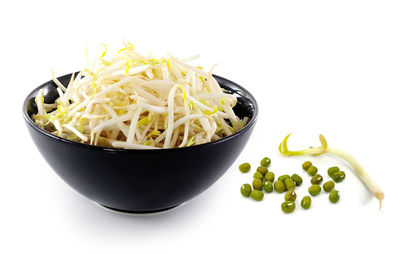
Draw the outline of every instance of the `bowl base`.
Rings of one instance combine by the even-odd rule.
[[[153,214],[162,212],[170,210],[180,206],[180,204],[170,207],[161,209],[149,210],[126,210],[109,207],[101,204],[96,203],[99,205],[99,206],[104,208],[107,210],[114,212],[125,214]]]

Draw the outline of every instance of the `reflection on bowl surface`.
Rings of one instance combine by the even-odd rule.
[[[220,178],[236,159],[246,144],[256,123],[258,112],[257,104],[253,96],[242,87],[224,78],[214,75],[220,86],[238,98],[238,102],[234,108],[235,113],[241,118],[246,116],[250,118],[246,126],[236,133],[217,141],[189,147],[152,150],[132,150],[107,148],[79,143],[58,137],[38,127],[31,118],[37,111],[33,100],[40,88],[44,88],[44,98],[46,103],[53,103],[58,96],[55,83],[49,81],[38,87],[29,94],[24,102],[23,113],[28,129],[35,144],[44,158],[57,174],[74,189],[88,198],[108,208],[120,211],[138,213],[150,213],[172,208],[196,196],[208,188]],[[58,78],[64,85],[68,84],[71,74]]]

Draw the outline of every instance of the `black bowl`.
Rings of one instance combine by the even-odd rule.
[[[234,109],[235,113],[242,118],[246,116],[250,118],[245,127],[237,133],[214,142],[182,148],[146,150],[113,149],[83,144],[58,137],[38,127],[31,118],[37,111],[34,99],[39,89],[44,88],[44,99],[46,103],[53,103],[58,96],[54,81],[48,81],[31,92],[24,101],[23,110],[24,118],[31,136],[35,144],[44,158],[57,174],[74,189],[91,200],[103,206],[119,211],[137,213],[149,213],[165,210],[176,206],[191,199],[205,190],[218,180],[233,163],[245,146],[251,134],[257,120],[258,110],[256,100],[247,90],[231,81],[215,75],[219,85],[238,98],[238,102]],[[72,74],[59,77],[60,82],[67,85]]]

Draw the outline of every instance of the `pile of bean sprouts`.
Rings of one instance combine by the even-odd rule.
[[[88,66],[76,75],[72,75],[68,86],[64,86],[52,72],[53,80],[57,87],[59,98],[52,104],[44,103],[43,88],[39,91],[35,99],[38,111],[33,117],[38,126],[60,137],[87,144],[108,147],[131,149],[151,149],[185,147],[214,141],[230,135],[241,129],[247,122],[247,118],[239,119],[232,109],[238,100],[232,95],[224,92],[212,75],[212,69],[207,73],[202,67],[189,65],[188,62],[197,58],[198,56],[182,59],[178,59],[170,55],[162,58],[146,57],[137,53],[131,43],[124,43],[124,47],[113,57],[106,59],[107,46],[102,44],[97,55],[91,60],[86,52]]]

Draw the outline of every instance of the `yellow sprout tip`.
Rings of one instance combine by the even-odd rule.
[[[375,197],[378,199],[379,203],[379,209],[382,209],[382,202],[384,198],[384,194],[383,192],[379,192],[375,194]]]
[[[290,155],[290,153],[287,146],[287,142],[288,138],[292,135],[290,134],[292,133],[288,134],[280,144],[278,149],[281,154],[286,155]]]
[[[319,136],[320,141],[322,146],[326,149],[328,146],[327,142],[325,138],[321,133]]]

